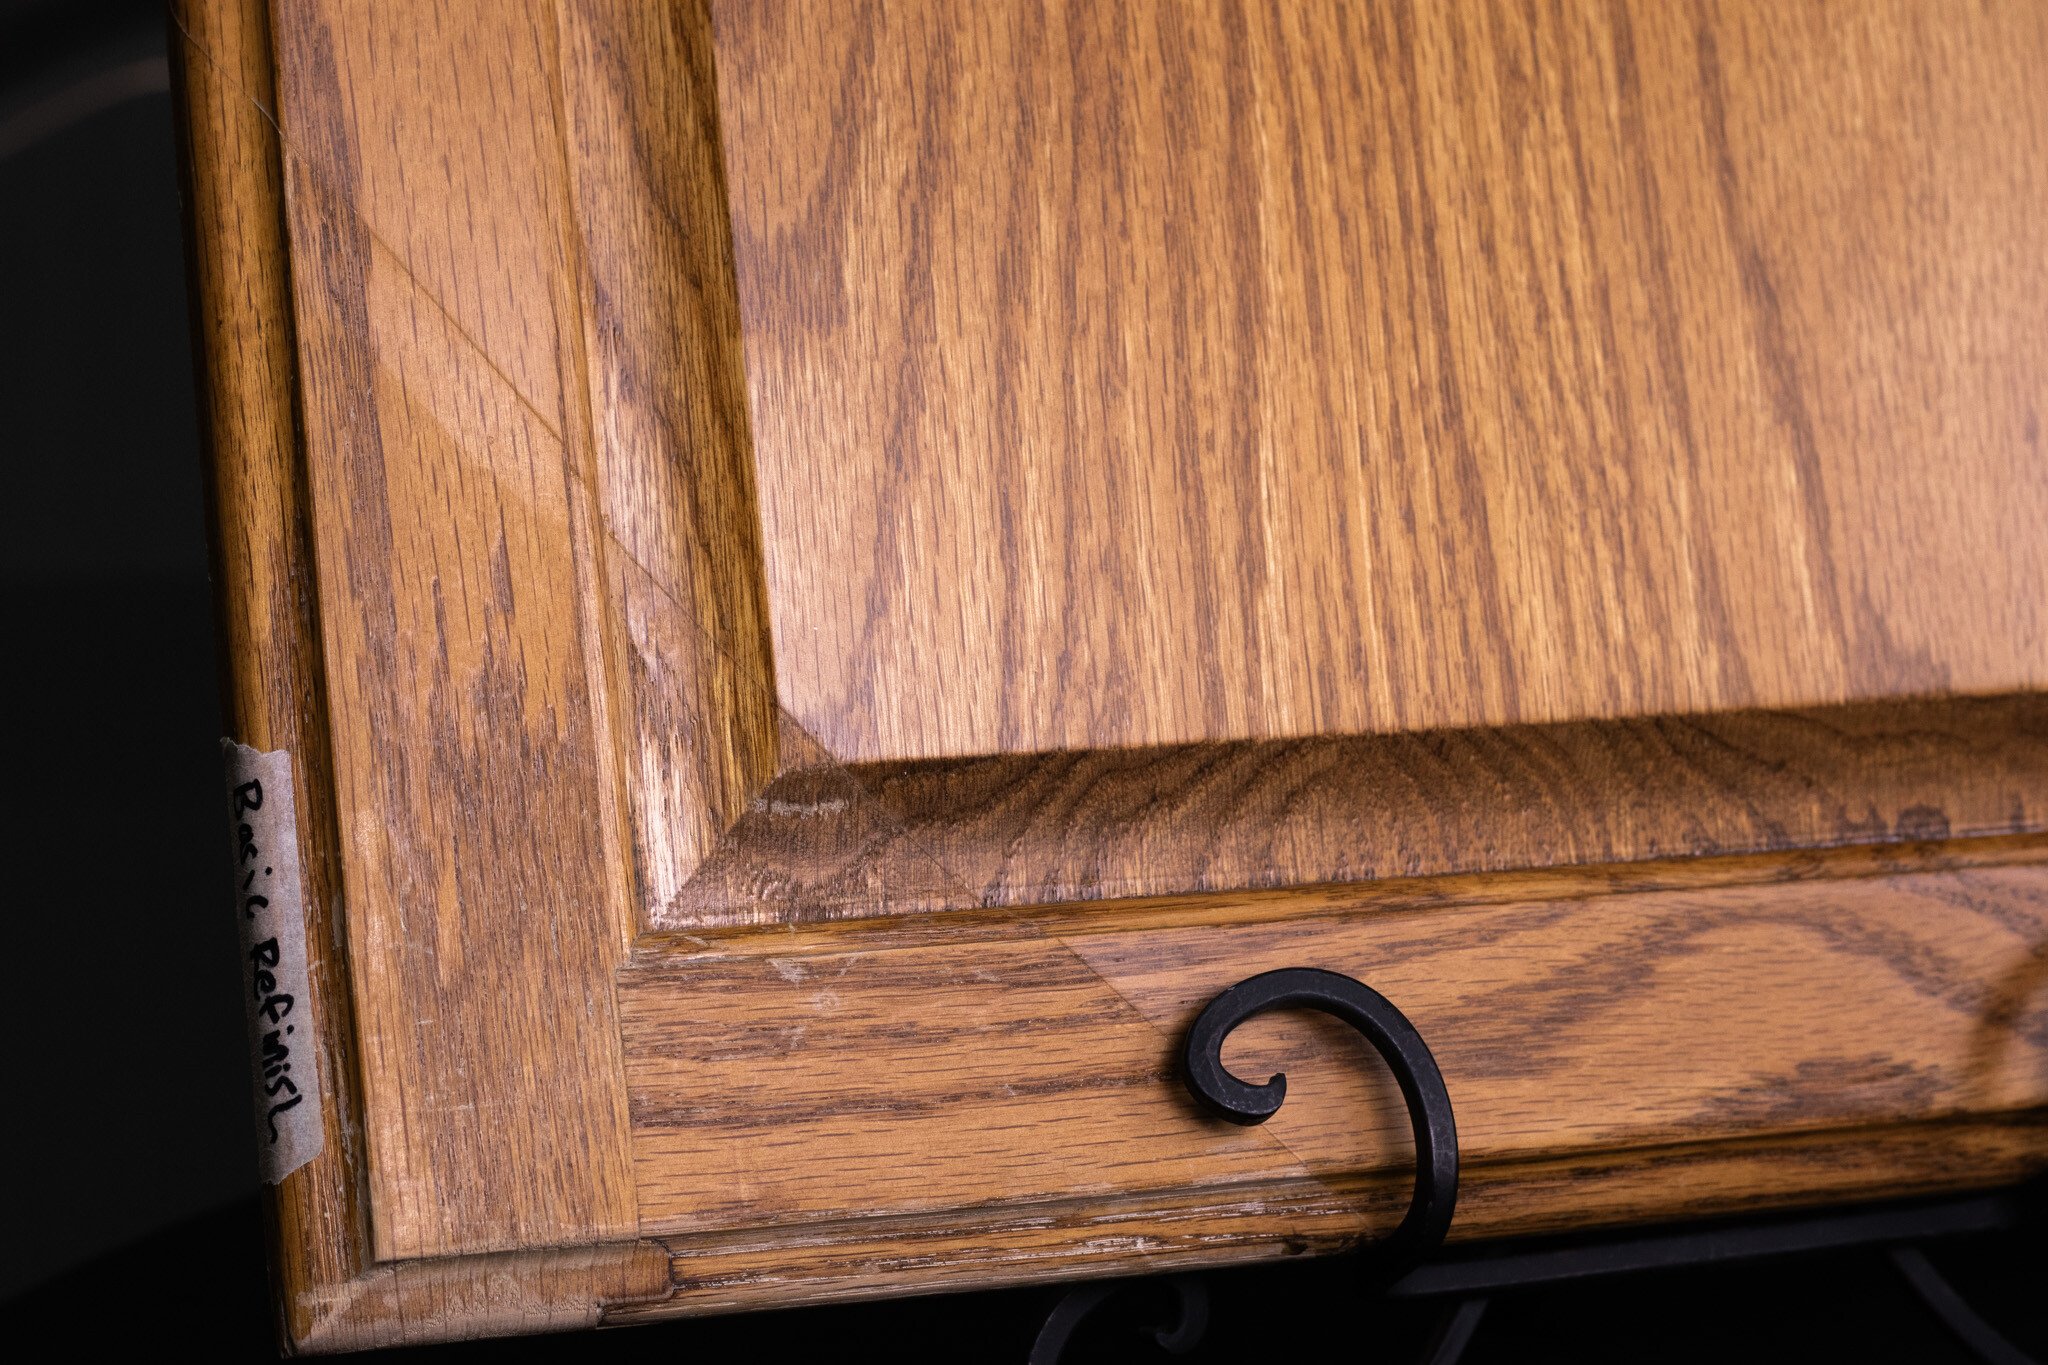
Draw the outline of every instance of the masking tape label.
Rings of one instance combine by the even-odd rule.
[[[233,857],[234,903],[243,949],[242,971],[261,1174],[274,1185],[318,1154],[325,1142],[315,1029],[308,979],[304,906],[291,761],[287,751],[266,752],[222,740]]]

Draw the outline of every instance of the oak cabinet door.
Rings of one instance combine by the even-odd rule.
[[[2048,466],[2040,430],[2048,389],[2048,11],[2033,3],[1374,4],[837,4],[182,0],[179,23],[234,739],[290,756],[322,1141],[277,1187],[279,1285],[291,1340],[313,1349],[1333,1251],[1391,1227],[1413,1180],[1406,1115],[1383,1066],[1327,1019],[1274,1014],[1234,1034],[1225,1060],[1248,1079],[1286,1070],[1296,1097],[1260,1128],[1222,1126],[1189,1101],[1173,1058],[1202,1003],[1255,971],[1309,965],[1356,975],[1395,1000],[1431,1043],[1455,1107],[1465,1171],[1455,1239],[1998,1183],[2048,1160]]]

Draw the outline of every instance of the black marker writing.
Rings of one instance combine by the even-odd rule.
[[[252,1088],[263,1176],[274,1184],[313,1158],[324,1145],[318,1054],[308,999],[310,989],[291,770],[289,754],[261,752],[230,743],[223,745],[229,773],[225,784],[233,859],[232,891],[244,955],[245,1012],[248,1023]]]

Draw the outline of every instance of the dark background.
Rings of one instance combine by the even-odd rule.
[[[19,1337],[52,1329],[101,1347],[203,1349],[213,1359],[271,1356],[233,932],[225,895],[225,834],[218,822],[220,722],[163,9],[154,3],[0,0],[0,468],[6,480],[0,554],[8,681],[6,858],[11,936],[0,962],[6,1191],[0,1223],[0,1318]],[[1692,1359],[1966,1359],[1875,1249],[1515,1291],[1495,1299],[1466,1361]],[[418,1352],[443,1360],[512,1354],[666,1358],[745,1351],[757,1359],[1019,1360],[1058,1291],[1034,1290],[672,1324],[629,1332]],[[1415,1358],[1441,1309],[1427,1304],[1362,1305],[1342,1261],[1216,1275],[1214,1326],[1198,1359]],[[2016,1232],[1949,1240],[1928,1249],[1971,1300],[2015,1338],[2048,1355],[2042,1300],[2048,1285],[2038,1218]],[[1153,1307],[1141,1289],[1103,1313],[1095,1338],[1106,1358],[1147,1359],[1134,1325]]]

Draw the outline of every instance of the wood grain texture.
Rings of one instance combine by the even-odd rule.
[[[627,863],[620,836],[596,594],[584,420],[559,134],[552,100],[555,28],[549,5],[449,4],[424,8],[338,0],[287,0],[274,16],[307,477],[311,497],[355,1001],[357,1063],[364,1087],[372,1250],[383,1260],[630,1239],[637,1229],[610,974],[624,946]]]
[[[1359,737],[950,760],[916,764],[790,767],[766,787],[671,900],[653,907],[646,924],[654,932],[1264,888],[1382,878],[2036,832],[2048,826],[2048,699],[2024,696]]]
[[[295,760],[308,922],[310,1012],[318,1019],[326,1142],[321,1154],[275,1189],[268,1210],[281,1345],[293,1353],[314,1353],[593,1325],[618,1303],[656,1301],[671,1292],[666,1249],[640,1241],[432,1260],[376,1262],[365,1182],[366,1155],[347,962],[307,491],[294,428],[295,366],[270,39],[264,6],[255,0],[181,0],[172,11],[201,391],[209,455],[226,710],[233,736],[262,748],[288,750]]]
[[[2029,0],[1836,6],[1763,0],[1571,4],[954,3],[829,6],[714,3],[717,73],[779,699],[797,726],[845,763],[1798,706],[1916,694],[2015,691],[2048,685],[2048,464],[2041,441],[2048,312],[2048,11]]]
[[[329,1151],[278,1197],[288,1339],[318,1350],[1330,1250],[1384,1226],[1407,1181],[1392,1091],[1350,1040],[1308,1019],[1270,1018],[1239,1035],[1232,1064],[1293,1072],[1295,1099],[1262,1130],[1216,1129],[1181,1100],[1171,1044],[1209,993],[1259,968],[1308,961],[1361,974],[1412,1012],[1442,1058],[1471,1158],[1463,1237],[1990,1184],[2048,1164],[2048,793],[2041,399],[2047,15],[2020,5],[1405,4],[795,7],[613,0],[274,0],[275,96],[258,0],[183,0],[193,217],[233,716],[239,738],[296,753],[334,1102]]]
[[[563,9],[563,96],[586,282],[583,314],[639,925],[650,932],[1804,845],[2040,827],[2040,707],[2024,690],[1994,709],[1751,716],[1729,708],[2035,687],[2048,677],[2037,399],[2048,347],[2029,320],[2047,296],[2027,195],[2044,104],[2008,58],[2043,36],[2037,14],[1994,5],[1921,44],[1922,9],[1861,22],[1752,3],[1586,8],[1292,6],[1284,17],[1210,6],[916,6],[804,17],[785,7],[589,0]],[[1877,259],[1840,248],[1837,215],[1880,218],[1898,250]],[[1788,112],[1770,101],[1790,81],[1809,95]]]
[[[943,1218],[872,1219],[664,1239],[674,1254],[672,1296],[608,1312],[608,1322],[886,1296],[913,1289],[978,1288],[1193,1269],[1347,1251],[1396,1224],[1410,1192],[1404,1173],[1384,1173],[1355,1180],[1334,1178],[1165,1198],[1080,1201]],[[2036,1112],[2006,1120],[1941,1122],[1884,1128],[1808,1132],[1759,1141],[1684,1145],[1483,1167],[1462,1180],[1454,1238],[1533,1235],[1594,1223],[1617,1226],[1676,1213],[1699,1218],[1760,1212],[1789,1204],[1883,1198],[1906,1188],[1931,1193],[2011,1183],[2039,1170],[2048,1137],[2048,1114]]]
[[[560,8],[564,123],[579,239],[587,270],[583,316],[607,600],[614,621],[637,868],[645,904],[668,905],[774,774],[780,750],[766,605],[707,14],[698,3],[644,5],[626,0],[577,0]]]
[[[405,1261],[375,1265],[353,1281],[313,1298],[307,1307],[313,1325],[292,1343],[300,1353],[319,1354],[582,1329],[598,1326],[619,1306],[656,1304],[673,1293],[669,1259],[658,1242],[637,1242]]]
[[[279,1321],[285,1341],[303,1340],[315,1327],[306,1297],[352,1281],[368,1260],[361,1103],[357,1087],[324,687],[320,660],[310,525],[294,430],[294,362],[278,145],[271,112],[273,77],[264,8],[257,0],[178,0],[171,15],[197,362],[207,460],[224,714],[231,737],[263,750],[285,750],[293,758],[311,999],[299,1006],[315,1022],[325,1143],[319,1155],[273,1190],[269,1210]]]
[[[824,936],[815,949],[669,952],[627,970],[620,987],[643,1230],[662,1236],[803,1223],[1230,1190],[1400,1168],[1407,1124],[1389,1077],[1360,1041],[1320,1016],[1267,1016],[1239,1030],[1224,1055],[1239,1075],[1290,1074],[1290,1104],[1264,1126],[1236,1130],[1203,1117],[1180,1091],[1171,1057],[1185,1025],[1215,992],[1258,970],[1310,963],[1362,977],[1397,1003],[1431,1042],[1457,1110],[1461,1147],[1471,1171],[1517,1161],[2023,1112],[2048,1104],[2048,848],[2035,841],[2007,865],[1892,870],[1864,877],[1801,876],[1798,860],[1728,860],[1726,883],[1588,893],[1579,873],[1518,878],[1522,898],[1461,905],[1418,884],[1314,892],[1258,921],[1219,921],[1214,900],[1183,902],[1180,919],[1123,924],[1076,918],[1065,933],[978,937],[879,951]],[[1685,1212],[1682,1188],[1640,1210],[1644,1217]],[[1787,1169],[1774,1187],[1791,1196],[1805,1176]]]

